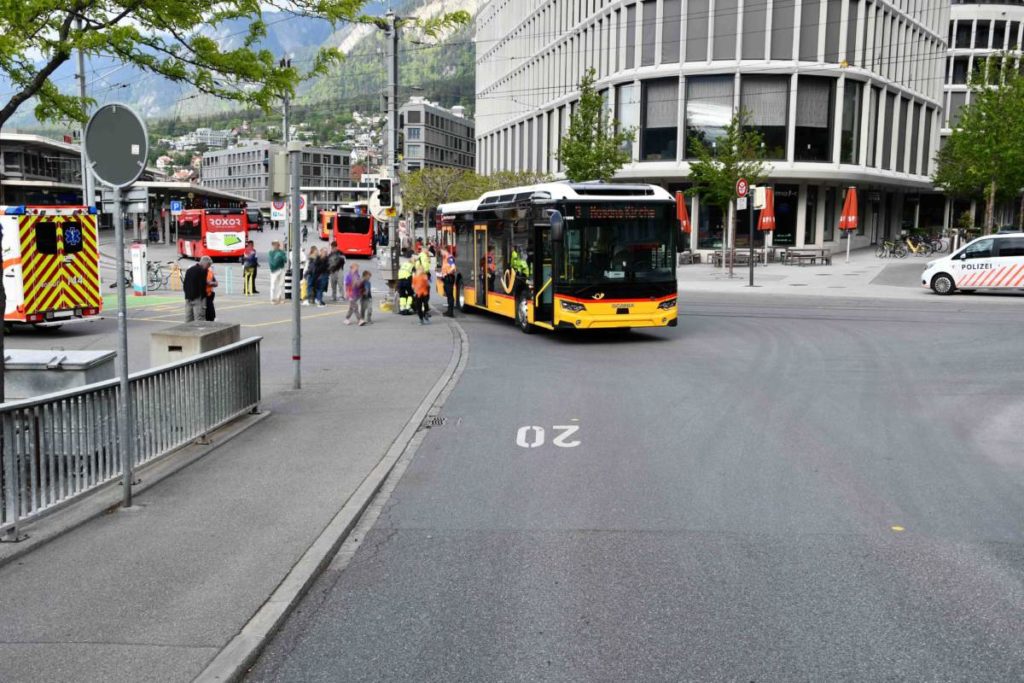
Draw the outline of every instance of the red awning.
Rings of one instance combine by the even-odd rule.
[[[692,229],[690,220],[684,198],[683,192],[677,190],[676,195],[677,220],[679,219],[681,231],[685,234],[690,234]]]
[[[850,187],[847,192],[838,226],[840,230],[847,230],[849,231],[856,230],[858,226],[858,207],[857,196],[855,187]]]
[[[758,220],[758,229],[761,231],[774,231],[776,224],[774,209],[774,193],[773,188],[765,188],[765,206],[760,212]]]

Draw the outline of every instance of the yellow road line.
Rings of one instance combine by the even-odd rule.
[[[247,324],[242,322],[241,327],[262,327],[292,322],[292,318],[290,318],[280,320],[258,323]],[[339,315],[343,312],[339,310],[340,311],[335,311],[303,316],[303,320],[330,316],[335,315]]]

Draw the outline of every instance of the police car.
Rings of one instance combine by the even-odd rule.
[[[951,255],[928,263],[922,275],[922,287],[929,287],[938,294],[951,294],[955,291],[969,292],[979,289],[1024,289],[1024,234],[1018,232],[991,235],[975,239]]]

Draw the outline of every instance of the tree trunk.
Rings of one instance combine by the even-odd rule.
[[[992,234],[994,231],[995,215],[994,217],[996,186],[996,182],[993,180],[990,184],[986,199],[986,216],[985,220],[986,228],[986,234]]]
[[[1018,228],[1024,229],[1024,194],[1021,194],[1020,207],[1018,218]]]

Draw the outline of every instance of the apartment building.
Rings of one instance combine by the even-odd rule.
[[[472,170],[475,165],[476,143],[474,122],[466,118],[464,107],[458,106],[447,109],[420,97],[413,97],[399,109],[399,118],[404,134],[401,170],[408,171],[431,167],[452,167]]]

